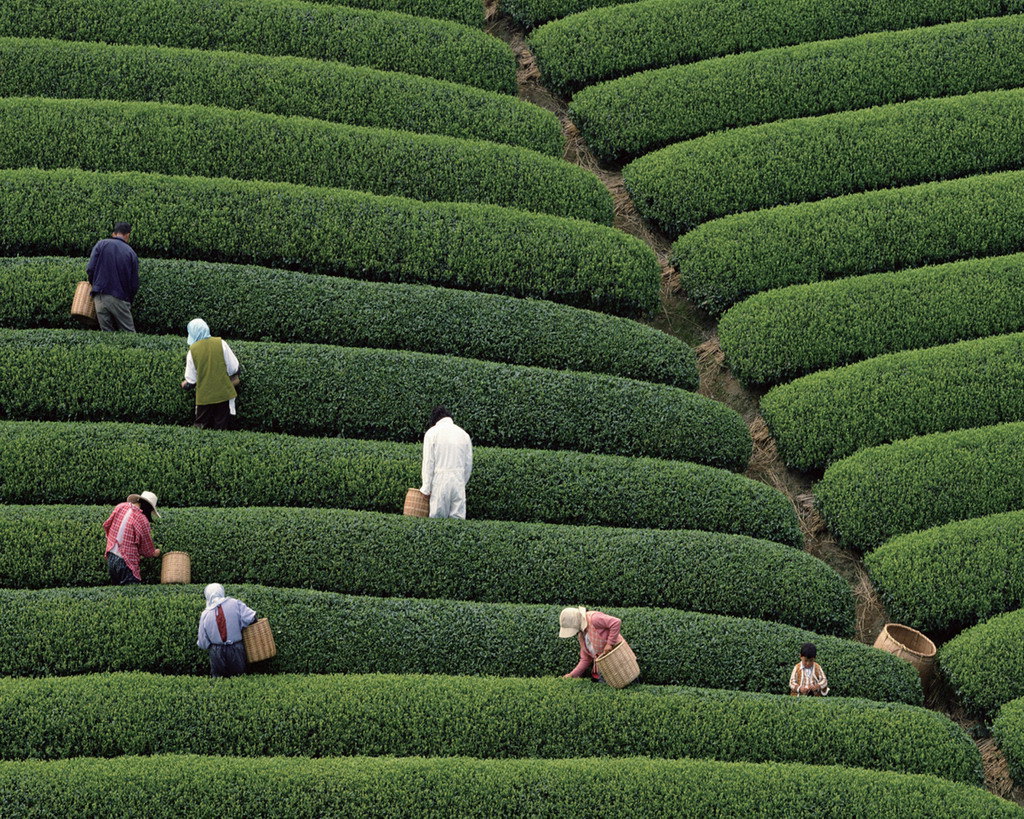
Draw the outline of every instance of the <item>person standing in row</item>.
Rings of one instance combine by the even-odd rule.
[[[577,636],[580,647],[580,660],[573,670],[562,676],[566,678],[582,677],[589,671],[594,682],[600,680],[595,661],[621,641],[621,619],[598,611],[588,611],[584,606],[565,608],[561,611],[559,621],[559,637],[565,639]]]
[[[87,267],[87,279],[91,285],[97,320],[101,331],[123,330],[135,333],[131,304],[139,288],[139,261],[136,253],[129,244],[131,224],[119,221],[114,227],[111,238],[103,239],[96,243],[92,249]]]
[[[223,586],[217,582],[206,586],[204,590],[206,606],[200,617],[197,641],[198,647],[208,651],[211,678],[230,677],[246,673],[247,667],[246,655],[242,638],[242,629],[254,623],[257,618],[256,612],[237,599],[227,596]]]
[[[466,485],[472,472],[472,440],[465,430],[455,424],[450,413],[442,406],[436,406],[432,412],[424,438],[422,468],[422,484],[420,491],[429,498],[430,518],[466,518]]]
[[[140,557],[160,557],[161,551],[154,546],[151,533],[151,520],[153,515],[160,516],[156,509],[158,499],[154,493],[147,491],[142,493],[129,495],[124,503],[117,505],[103,525],[106,536],[105,556],[111,583],[118,585],[127,585],[141,583],[141,576],[139,564]]]
[[[226,342],[221,337],[211,337],[209,326],[201,319],[195,318],[187,326],[189,350],[186,357],[186,364],[182,389],[195,387],[195,416],[194,427],[202,429],[227,429],[236,412],[235,405],[237,378],[240,363]]]
[[[816,661],[816,645],[812,643],[806,643],[801,646],[800,653],[800,660],[794,667],[791,673],[790,684],[790,692],[792,696],[827,696],[829,692],[828,681],[821,667]]]

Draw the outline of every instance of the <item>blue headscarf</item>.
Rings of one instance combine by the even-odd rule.
[[[209,326],[201,319],[197,318],[190,321],[187,326],[188,337],[187,342],[190,347],[198,341],[211,337]]]

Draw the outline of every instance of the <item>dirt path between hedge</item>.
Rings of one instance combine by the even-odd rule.
[[[526,42],[524,29],[497,11],[498,0],[485,0],[487,32],[506,42],[516,55],[518,96],[553,112],[561,123],[566,142],[564,159],[591,171],[606,185],[614,200],[614,226],[644,241],[652,248],[662,266],[662,295],[660,312],[650,324],[696,347],[700,382],[699,392],[737,410],[748,424],[754,444],[753,454],[745,475],[780,490],[791,502],[804,535],[804,549],[832,566],[850,583],[856,602],[856,640],[872,645],[888,618],[884,606],[868,576],[859,555],[839,546],[815,506],[811,477],[787,468],[759,411],[759,393],[746,389],[730,371],[718,341],[716,322],[679,293],[678,278],[670,263],[671,239],[650,227],[640,216],[624,186],[621,172],[601,164],[588,148],[568,114],[567,101],[551,93],[541,82],[541,74]],[[986,787],[992,792],[1024,805],[1024,788],[1014,788],[1004,757],[991,738],[975,739],[983,758]],[[928,694],[927,706],[944,713],[973,735],[977,722],[968,718],[959,706],[953,693],[940,685]]]

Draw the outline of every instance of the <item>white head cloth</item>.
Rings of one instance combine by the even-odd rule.
[[[224,588],[220,583],[211,583],[204,588],[204,593],[207,603],[206,610],[210,610],[215,608],[224,602],[227,598]]]

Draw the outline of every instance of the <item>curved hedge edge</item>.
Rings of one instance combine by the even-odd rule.
[[[418,520],[396,515],[328,509],[221,508],[166,508],[154,531],[161,550],[188,552],[195,582],[215,578],[224,583],[254,583],[374,596],[550,604],[587,599],[590,605],[666,607],[778,622],[837,636],[852,637],[855,613],[852,594],[846,581],[826,563],[794,547],[738,536],[690,531],[631,530],[490,521]],[[100,556],[106,541],[98,524],[109,515],[109,506],[0,506],[0,587],[16,589],[105,585],[109,581]],[[159,561],[142,561],[142,576],[145,583],[159,582]],[[801,595],[778,595],[778,588],[799,586]],[[571,575],[563,572],[566,565],[576,566]]]
[[[938,657],[939,666],[964,707],[970,712],[991,715],[1001,706],[1024,695],[1024,610],[1017,610],[994,617],[959,634],[941,648]]]
[[[352,596],[320,591],[230,585],[225,588],[271,622],[278,651],[267,668],[286,673],[414,673],[540,677],[564,675],[578,663],[580,649],[575,642],[557,639],[556,625],[561,605],[508,604]],[[0,671],[7,676],[65,676],[100,671],[144,671],[181,674],[208,672],[206,653],[196,647],[196,627],[204,602],[202,586],[147,586],[0,592],[5,614],[0,626]],[[764,621],[652,608],[609,608],[606,612],[622,619],[622,632],[641,660],[643,681],[656,685],[692,685],[780,694],[788,692],[789,675],[803,642],[815,642],[834,694],[919,705],[923,699],[917,670],[899,658],[857,642]],[[725,645],[740,641],[745,649],[707,663],[708,645]],[[49,611],[45,625],[38,622],[40,606]],[[116,647],[111,645],[110,634],[118,634]]]
[[[1000,749],[1006,758],[1012,778],[1018,783],[1024,781],[1024,743],[1022,743],[1022,727],[1024,703],[1024,698],[1014,700],[1002,706],[992,724],[992,732]]]

